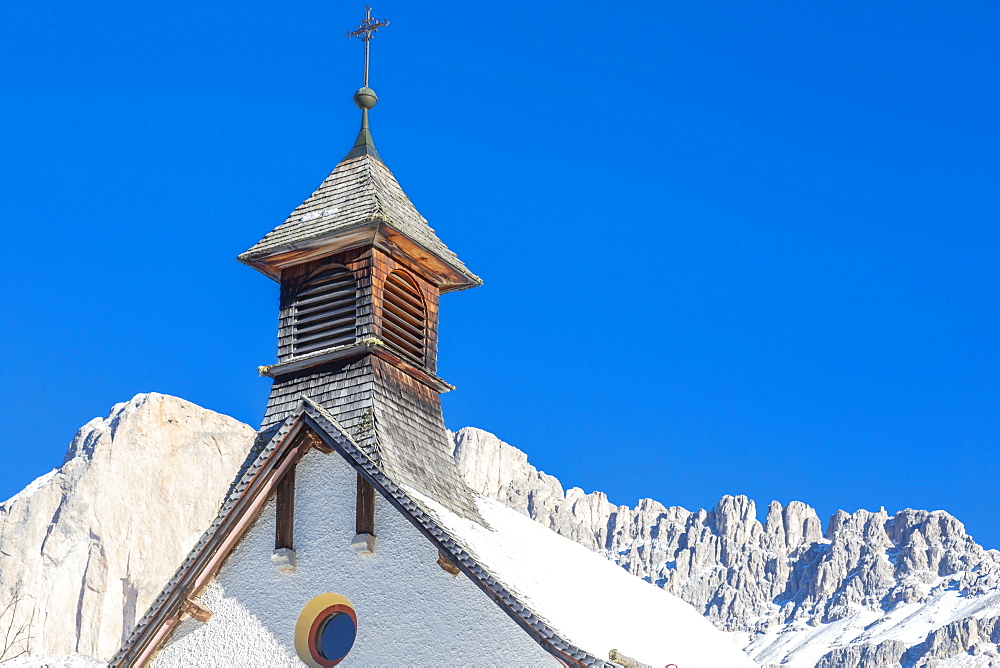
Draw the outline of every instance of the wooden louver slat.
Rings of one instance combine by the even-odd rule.
[[[415,309],[407,304],[397,304],[398,308],[393,313],[400,319],[408,322],[412,325],[418,328],[422,328],[424,318],[422,309]]]
[[[423,335],[423,330],[420,325],[416,325],[405,319],[401,319],[398,314],[386,310],[383,315],[386,320],[391,323],[392,327],[402,332],[410,332],[413,337],[419,340]]]
[[[354,320],[354,314],[349,312],[341,315],[334,315],[322,314],[326,317],[319,317],[312,319],[307,323],[296,326],[296,339],[299,340],[303,338],[307,335],[340,327],[345,324],[353,324]]]
[[[426,319],[423,301],[418,288],[411,278],[404,273],[397,270],[389,274],[384,283],[382,310],[382,335],[389,344],[408,361],[421,365],[425,363],[425,326]]]
[[[394,272],[387,277],[387,282],[396,288],[396,293],[402,300],[402,304],[408,304],[414,312],[422,313],[423,309],[423,303],[416,286],[401,278],[402,275],[398,272]]]
[[[345,284],[353,282],[353,277],[348,273],[343,275],[326,275],[318,276],[316,281],[310,281],[309,286],[304,286],[301,290],[301,294],[311,294],[323,290],[324,286],[334,284]]]
[[[293,354],[302,354],[354,342],[356,335],[357,287],[352,273],[346,267],[331,267],[313,276],[302,286],[297,294],[293,310]]]
[[[309,310],[300,310],[296,319],[296,323],[301,329],[312,323],[323,320],[329,317],[337,316],[341,316],[345,319],[352,318],[355,316],[356,307],[353,301],[347,302],[342,306],[335,304],[329,311],[317,310],[313,311]]]
[[[344,285],[338,284],[335,285],[331,284],[328,292],[302,298],[296,302],[300,310],[316,309],[322,308],[331,301],[349,300],[353,301],[353,298],[346,294],[353,290],[353,284],[348,284]]]
[[[353,341],[355,328],[353,322],[348,326],[343,326],[296,337],[296,341],[301,349],[307,346],[311,349],[316,349],[329,347],[347,342]]]

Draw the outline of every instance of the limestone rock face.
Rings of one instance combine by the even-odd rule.
[[[874,645],[857,643],[831,651],[822,658],[815,668],[874,668],[878,667],[899,668],[901,658],[906,648],[905,643],[898,640],[888,640]]]
[[[901,659],[904,665],[915,668],[935,666],[942,661],[968,655],[981,657],[981,665],[1000,665],[1000,654],[996,645],[1000,642],[1000,615],[989,617],[967,617],[950,623],[928,634],[925,641],[907,650]]]
[[[18,611],[21,620],[28,621],[33,613],[31,652],[37,655],[82,655],[105,659],[111,656],[215,516],[229,484],[249,449],[255,434],[251,427],[177,398],[159,394],[141,394],[113,407],[107,419],[95,418],[80,429],[69,446],[63,467],[37,480],[18,495],[0,505],[0,610],[19,582],[26,596]]]
[[[997,652],[1000,635],[988,616],[1000,614],[1000,551],[983,549],[970,537],[957,519],[942,511],[903,510],[890,517],[885,511],[836,512],[824,529],[815,511],[804,503],[770,503],[764,523],[758,521],[754,502],[743,496],[726,496],[710,511],[668,507],[647,498],[634,507],[613,505],[603,493],[570,488],[564,494],[558,480],[531,467],[523,453],[483,430],[464,428],[454,435],[456,462],[470,486],[620,564],[626,570],[692,603],[723,630],[745,634],[747,652],[762,664],[875,667],[899,664],[905,652],[911,665],[977,651],[984,662],[961,665],[989,665],[986,658]]]

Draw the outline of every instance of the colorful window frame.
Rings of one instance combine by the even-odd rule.
[[[312,598],[303,608],[297,620],[295,631],[295,645],[298,656],[305,664],[314,668],[329,668],[338,664],[347,656],[356,638],[358,625],[356,612],[348,599],[340,594],[326,593]],[[328,625],[334,618],[338,618],[337,629],[341,634],[350,632],[353,625],[353,634],[349,638],[345,635],[338,639],[340,645],[347,644],[347,648],[340,656],[332,657],[325,656],[323,650],[323,637]],[[351,625],[345,625],[342,621],[345,617],[351,619]]]

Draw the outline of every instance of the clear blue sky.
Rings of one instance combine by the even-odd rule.
[[[382,99],[371,118],[377,147],[417,206],[486,285],[443,299],[440,374],[459,388],[443,398],[448,426],[479,425],[528,452],[532,462],[563,481],[631,505],[647,495],[669,505],[710,508],[723,493],[814,504],[824,521],[835,509],[947,508],[986,546],[1000,547],[997,518],[1000,432],[1000,179],[999,6],[996,2],[680,3],[417,3],[388,0],[374,12],[393,21],[373,42],[372,84]],[[350,96],[360,84],[361,44],[342,37],[363,15],[361,2],[226,3],[7,3],[0,12],[0,198],[5,245],[0,358],[3,431],[0,499],[59,463],[76,428],[138,392],[168,392],[254,424],[261,418],[269,385],[255,367],[274,361],[277,287],[234,258],[286,217],[350,148],[359,120]]]

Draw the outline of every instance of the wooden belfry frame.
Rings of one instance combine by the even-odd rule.
[[[356,534],[374,536],[375,504],[375,499],[376,493],[374,487],[358,473],[357,481],[356,519],[355,528]]]
[[[276,509],[275,550],[286,549],[290,550],[294,549],[294,510],[295,476],[296,467],[293,465],[277,484],[276,491]]]

